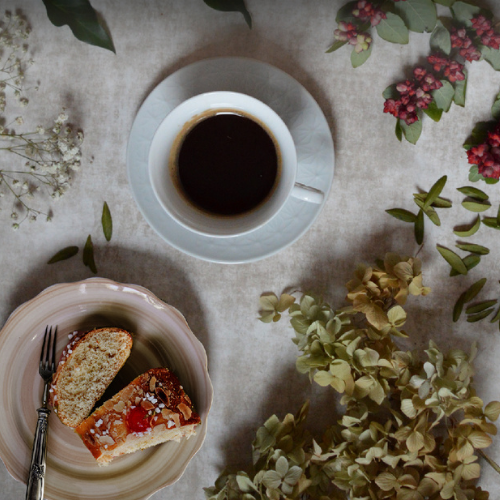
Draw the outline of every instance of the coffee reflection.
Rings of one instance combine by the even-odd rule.
[[[187,201],[203,212],[218,216],[237,216],[248,212],[263,204],[272,195],[280,174],[280,157],[279,148],[275,140],[263,124],[246,113],[229,109],[209,110],[187,123],[176,140],[169,159],[170,173],[177,189]]]

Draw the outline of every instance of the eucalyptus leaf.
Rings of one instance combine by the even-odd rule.
[[[107,241],[111,240],[113,228],[111,215],[107,202],[104,202],[102,215],[101,220],[104,235]]]
[[[489,227],[500,230],[500,225],[498,222],[497,218],[491,217],[483,217],[482,222],[484,224]]]
[[[453,16],[456,21],[469,27],[471,26],[471,19],[481,13],[481,8],[475,5],[470,4],[462,1],[455,1],[451,7],[451,11]]]
[[[435,5],[432,0],[406,0],[395,3],[395,10],[405,22],[409,30],[420,33],[432,31],[436,25],[437,19],[437,14]]]
[[[430,42],[430,47],[433,52],[442,52],[449,56],[451,49],[451,36],[449,30],[444,26],[440,20],[438,20],[434,29],[431,35]]]
[[[500,71],[500,50],[485,46],[481,46],[481,52],[483,57],[496,71]]]
[[[467,318],[467,322],[476,322],[485,318],[493,312],[493,308],[491,308],[483,311],[479,313],[470,315]]]
[[[356,68],[360,66],[370,57],[372,50],[373,44],[371,44],[369,48],[358,53],[353,49],[351,53],[351,63],[353,68]]]
[[[382,19],[380,23],[376,27],[378,35],[385,40],[392,43],[407,44],[409,40],[409,31],[403,19],[398,15],[391,12],[386,12],[386,19]]]
[[[487,210],[491,207],[491,204],[487,201],[486,200],[481,202],[472,200],[465,200],[462,202],[462,206],[468,210],[476,213],[483,212]]]
[[[431,118],[434,122],[439,122],[442,116],[443,110],[439,108],[438,107],[435,101],[436,100],[432,100],[428,106],[428,107],[423,109],[424,113]]]
[[[393,99],[397,99],[401,96],[397,89],[397,84],[393,84],[391,85],[390,85],[383,91],[382,96],[383,96],[385,100],[392,98]]]
[[[429,191],[425,199],[423,209],[429,208],[434,201],[438,198],[442,191],[445,185],[447,180],[446,174],[436,181]]]
[[[66,260],[72,257],[78,253],[79,249],[77,246],[68,246],[57,252],[47,263],[48,264],[52,264],[61,261]]]
[[[251,16],[246,7],[244,0],[204,0],[205,4],[214,9],[218,11],[229,12],[240,12],[243,16],[249,28],[252,28],[252,20]]]
[[[43,0],[47,11],[48,18],[55,26],[60,27],[64,25],[68,25],[76,38],[86,43],[104,48],[109,50],[115,52],[114,46],[109,34],[99,21],[97,14],[88,0]]]
[[[484,286],[487,281],[487,278],[482,278],[476,282],[471,285],[465,292],[464,301],[466,303],[471,301],[477,296]]]
[[[436,245],[437,249],[442,256],[450,265],[454,269],[461,274],[465,275],[468,271],[462,259],[456,253],[449,249],[440,245]]]
[[[420,119],[408,126],[404,120],[399,120],[403,133],[407,141],[412,144],[416,144],[421,134],[422,130],[422,123],[421,119]]]
[[[466,312],[466,314],[475,314],[484,311],[484,310],[492,307],[497,304],[498,300],[492,299],[494,300],[491,300],[480,302],[471,306],[467,307]]]
[[[350,1],[344,5],[337,11],[336,20],[337,23],[344,22],[352,22],[358,20],[354,17],[353,12],[357,5],[357,1]]]
[[[462,313],[465,302],[465,292],[460,295],[454,306],[453,313],[453,322],[457,322],[460,317],[461,313]]]
[[[399,118],[398,120],[396,120],[395,132],[396,136],[400,143],[402,140],[403,132]]]
[[[347,44],[347,41],[343,41],[337,40],[326,50],[326,53],[330,53],[335,51]]]
[[[479,264],[481,260],[480,256],[475,254],[472,254],[467,256],[462,259],[468,271],[475,267]],[[456,276],[461,274],[456,271],[457,270],[452,269],[450,271],[450,276]]]
[[[440,226],[441,224],[440,218],[434,208],[431,207],[425,208],[425,203],[419,199],[418,198],[414,198],[415,203],[421,208],[424,213],[436,226]]]
[[[500,308],[499,308],[494,316],[490,321],[492,323],[493,323],[500,320]]]
[[[477,182],[482,179],[483,179],[483,177],[478,171],[478,167],[477,165],[473,165],[470,169],[469,174],[469,178],[468,176],[469,181],[473,182]]]
[[[423,243],[424,235],[424,215],[423,210],[419,210],[415,224],[414,229],[415,238],[418,245],[420,245]]]
[[[478,216],[472,226],[467,229],[460,230],[458,229],[454,230],[454,234],[460,237],[468,237],[473,235],[479,230],[481,223],[480,217]]]
[[[479,255],[485,255],[489,254],[490,250],[488,248],[481,245],[473,244],[456,244],[456,247],[462,250]]]
[[[500,119],[500,93],[499,93],[496,98],[491,110],[492,117],[497,121],[499,121]]]
[[[451,104],[455,95],[455,90],[449,81],[443,79],[441,81],[443,85],[438,89],[432,91],[431,93],[435,101],[437,108],[447,112],[449,111]]]
[[[463,72],[466,78],[463,80],[457,80],[455,83],[455,92],[453,100],[456,105],[463,107],[465,106],[468,77],[468,72],[464,67]]]
[[[91,271],[95,274],[97,273],[97,270],[94,258],[94,249],[92,239],[90,234],[86,241],[83,251],[83,264],[88,267],[89,267]]]
[[[485,201],[489,199],[489,196],[483,191],[477,188],[469,186],[465,186],[463,187],[457,188],[457,192],[458,191],[467,196],[471,198],[474,198],[478,200],[483,200]]]
[[[392,209],[386,210],[387,213],[392,216],[399,220],[410,223],[415,223],[417,219],[417,216],[411,212],[407,210],[398,208],[394,208],[396,209]]]

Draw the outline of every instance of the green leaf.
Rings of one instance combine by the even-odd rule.
[[[369,48],[358,53],[353,49],[351,53],[351,63],[353,68],[356,68],[360,66],[370,57],[372,50],[373,44],[371,44]]]
[[[487,278],[482,278],[476,282],[471,285],[465,292],[464,300],[464,304],[471,301],[477,296],[484,286],[487,280]]]
[[[479,255],[485,255],[489,254],[490,250],[488,248],[481,245],[473,244],[456,244],[456,247],[462,250]]]
[[[396,14],[387,11],[386,15],[386,19],[382,19],[380,23],[376,27],[378,35],[385,40],[392,43],[407,44],[409,40],[409,31],[402,18]]]
[[[462,313],[465,302],[465,292],[460,295],[454,306],[453,313],[453,322],[457,322],[460,317],[461,313]]]
[[[493,323],[500,320],[500,308],[499,308],[494,316],[490,321],[492,323]]]
[[[492,107],[491,113],[493,118],[497,121],[499,121],[500,119],[500,93],[499,93],[496,98],[494,103]]]
[[[490,308],[479,313],[470,315],[467,318],[467,322],[476,322],[485,318],[493,312],[493,308]]]
[[[473,314],[481,312],[485,310],[486,309],[493,307],[498,301],[494,299],[492,300],[491,300],[480,302],[471,306],[467,307],[466,312],[466,314]]]
[[[424,206],[424,202],[417,198],[414,198],[415,203],[422,209],[425,214],[436,226],[440,226],[441,222],[439,217],[436,211],[431,207],[425,208]]]
[[[352,1],[347,3],[337,11],[336,20],[337,23],[343,22],[351,22],[357,20],[351,12],[357,7],[357,1]]]
[[[475,267],[479,264],[481,259],[479,255],[474,254],[466,256],[462,259],[468,271]],[[456,276],[460,274],[461,273],[459,273],[453,269],[451,269],[450,274],[450,276]]]
[[[436,181],[429,191],[425,199],[423,209],[428,209],[440,195],[445,185],[447,180],[446,174]]]
[[[417,219],[417,216],[411,212],[407,210],[398,208],[394,208],[396,209],[392,209],[386,210],[387,213],[392,216],[399,220],[410,223],[415,223]]]
[[[487,210],[491,207],[491,204],[487,201],[486,200],[481,202],[477,201],[471,201],[472,199],[470,200],[465,200],[462,202],[462,206],[468,210],[472,212],[477,212],[475,213],[483,212]]]
[[[347,44],[347,41],[343,41],[337,40],[327,49],[326,53],[330,53],[335,51]]]
[[[85,246],[83,250],[83,264],[88,267],[89,267],[91,271],[95,274],[97,273],[97,269],[95,264],[94,255],[94,250],[91,235],[89,235],[86,242]]]
[[[420,33],[432,31],[436,25],[437,19],[437,14],[435,5],[432,0],[406,0],[395,3],[394,7],[397,12],[405,22],[409,30]]]
[[[448,200],[444,198],[440,197],[437,197],[431,204],[432,207],[439,208],[450,208],[452,207],[452,203]],[[413,194],[414,198],[416,198],[424,202],[426,198],[428,193],[427,192],[423,192],[421,193],[415,193]]]
[[[423,210],[419,210],[415,224],[414,229],[415,238],[418,245],[420,245],[423,243],[424,235],[424,215]]]
[[[249,28],[252,28],[252,21],[251,16],[246,7],[244,0],[204,0],[205,4],[214,9],[218,11],[229,12],[240,12],[243,16]]]
[[[496,71],[500,71],[500,50],[485,46],[481,46],[481,52],[483,57]]]
[[[433,99],[428,106],[428,107],[423,109],[424,113],[431,118],[434,122],[439,122],[442,116],[443,110],[438,108],[436,103]]]
[[[455,103],[459,106],[464,107],[465,105],[468,76],[468,72],[464,67],[463,72],[466,78],[463,80],[457,80],[455,83],[455,94],[453,99]]]
[[[392,98],[393,99],[397,99],[400,97],[400,93],[397,90],[397,84],[392,84],[385,89],[382,94],[385,100]]]
[[[442,52],[449,56],[451,49],[451,38],[449,30],[438,20],[434,29],[431,35],[430,42],[431,51],[436,52]]]
[[[434,3],[442,5],[447,7],[451,7],[455,2],[457,0],[434,0]]]
[[[463,187],[457,188],[457,192],[458,191],[467,196],[471,198],[474,198],[478,200],[483,200],[485,201],[489,199],[489,196],[483,191],[477,188],[469,186],[465,186]]]
[[[454,230],[454,234],[458,236],[459,237],[468,237],[473,235],[479,230],[481,223],[480,217],[478,216],[476,220],[472,226],[467,229],[459,230],[458,229]]]
[[[442,256],[450,265],[454,269],[461,274],[465,275],[468,271],[463,261],[456,253],[449,249],[440,245],[436,245],[437,249]]]
[[[483,177],[478,171],[478,167],[477,165],[473,165],[470,169],[469,174],[469,178],[468,176],[469,181],[473,182],[477,182],[482,179],[483,179]]]
[[[481,8],[475,5],[460,1],[456,1],[451,7],[451,11],[453,16],[456,21],[469,27],[471,26],[471,19],[476,16],[481,12]]]
[[[448,113],[455,94],[455,90],[451,83],[446,80],[441,80],[443,86],[440,88],[432,91],[431,93],[435,101],[437,108],[442,110]]]
[[[483,217],[482,222],[484,224],[489,227],[500,230],[500,225],[498,222],[497,218],[491,217]]]
[[[104,202],[102,215],[101,219],[103,231],[105,237],[108,242],[111,240],[113,227],[112,224],[112,219],[110,211],[107,202]]]
[[[52,264],[61,261],[66,260],[72,257],[78,253],[79,249],[77,246],[68,246],[57,252],[47,263],[48,264]]]
[[[408,126],[404,120],[399,120],[402,129],[406,140],[412,144],[416,144],[421,134],[422,130],[422,123],[421,119],[420,119]]]
[[[86,43],[104,48],[116,52],[113,43],[108,33],[101,24],[98,19],[96,12],[90,4],[89,0],[43,0],[46,8],[49,20],[57,27],[68,25],[76,38]]]
[[[474,146],[478,145],[486,141],[488,137],[488,132],[494,129],[496,125],[496,121],[490,121],[486,122],[477,122],[472,131],[471,135],[463,145],[465,149],[469,149]]]
[[[400,143],[402,140],[403,132],[399,118],[396,122],[395,132],[396,136]]]

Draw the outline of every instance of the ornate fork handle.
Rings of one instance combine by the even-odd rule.
[[[42,407],[37,409],[38,417],[33,445],[31,461],[25,500],[43,500],[44,485],[44,481],[46,466],[47,440],[48,428],[48,421],[50,409]]]

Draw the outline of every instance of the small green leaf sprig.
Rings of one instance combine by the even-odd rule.
[[[499,151],[500,145],[500,92],[496,97],[491,112],[493,120],[486,122],[481,122],[477,123],[472,131],[471,135],[466,141],[463,146],[467,151],[468,161],[472,166],[469,172],[469,181],[474,182],[482,180],[489,184],[493,184],[497,183],[500,177],[500,155]]]
[[[82,255],[83,264],[91,270],[95,274],[97,274],[97,267],[95,262],[93,241],[91,235],[89,234],[83,249],[83,257]],[[113,229],[112,216],[107,202],[104,201],[101,219],[101,224],[104,236],[107,242],[111,240]],[[79,253],[79,246],[68,246],[57,252],[54,256],[50,258],[47,264],[52,264],[69,259]]]
[[[265,322],[280,321],[286,306],[295,335],[293,340],[300,352],[296,365],[299,372],[306,374],[320,386],[331,387],[340,394],[346,413],[328,428],[321,439],[314,439],[305,428],[308,406],[307,402],[295,416],[289,414],[282,420],[273,415],[258,430],[252,447],[253,467],[251,472],[224,472],[211,488],[205,488],[206,499],[262,500],[299,499],[403,500],[450,499],[487,500],[490,495],[475,484],[482,471],[477,459],[491,443],[496,430],[494,423],[500,414],[500,402],[483,403],[472,386],[473,360],[476,354],[475,344],[469,354],[456,349],[444,354],[432,340],[423,362],[414,352],[401,351],[396,344],[396,338],[409,336],[402,329],[407,317],[403,308],[409,295],[425,295],[431,291],[423,285],[419,260],[388,253],[383,261],[372,267],[360,265],[347,285],[349,305],[336,310],[312,294],[302,294],[297,303],[291,295],[266,294],[261,297],[261,320]],[[500,468],[487,457],[489,463],[500,473]]]

